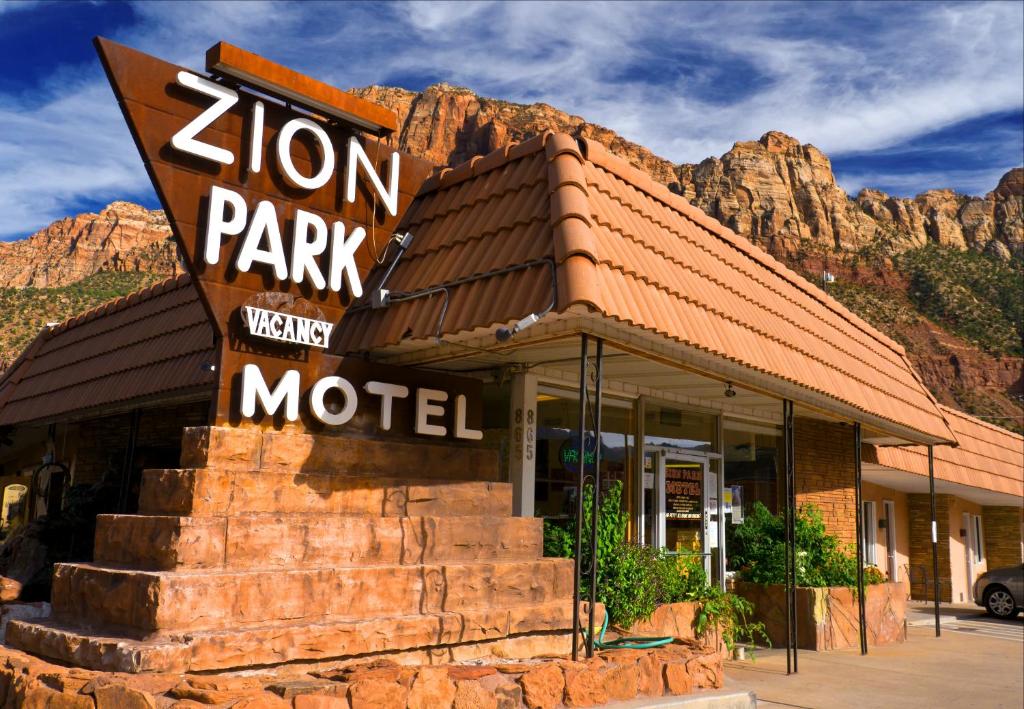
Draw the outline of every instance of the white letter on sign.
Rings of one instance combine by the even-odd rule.
[[[467,400],[465,395],[460,394],[456,396],[455,407],[455,437],[470,440],[481,440],[483,437],[483,431],[466,428],[467,406]]]
[[[427,423],[427,418],[431,416],[443,416],[445,412],[444,408],[431,402],[443,402],[448,400],[448,394],[442,391],[425,388],[419,388],[417,392],[416,419],[415,432],[422,435],[445,436],[447,431],[445,426]]]
[[[272,202],[265,200],[258,203],[256,211],[246,233],[237,261],[238,271],[248,272],[253,262],[265,263],[273,266],[276,278],[281,281],[288,279],[288,269],[283,247],[275,208]],[[261,249],[260,245],[264,232],[267,237],[268,249]]]
[[[284,402],[285,408],[285,418],[289,421],[296,421],[299,415],[300,375],[299,370],[289,370],[282,376],[273,392],[270,391],[258,366],[254,364],[248,364],[243,367],[242,378],[241,412],[243,416],[250,418],[255,416],[257,398],[265,413],[272,416]]]
[[[291,120],[282,127],[277,137],[277,155],[279,164],[285,178],[292,186],[308,190],[318,189],[328,182],[335,165],[335,158],[332,144],[326,132],[317,124],[307,118],[297,118]],[[291,158],[291,143],[294,136],[300,130],[307,130],[313,135],[318,144],[322,159],[321,169],[318,173],[310,177],[306,177],[297,171]]]
[[[362,226],[355,228],[346,240],[345,235],[345,225],[341,222],[333,223],[329,269],[329,287],[331,291],[338,292],[342,289],[342,273],[348,282],[349,290],[353,298],[359,298],[362,294],[361,280],[355,261],[355,252],[365,239],[365,230]]]
[[[187,72],[182,71],[177,74],[178,84],[217,99],[217,101],[175,134],[170,141],[172,148],[230,166],[234,161],[234,155],[228,150],[195,140],[195,136],[231,108],[238,100],[238,95],[234,90]]]
[[[354,388],[348,380],[337,376],[329,376],[321,379],[315,384],[310,393],[310,408],[314,416],[320,421],[328,425],[342,425],[348,422],[356,412],[358,403],[357,394]],[[336,388],[343,394],[345,401],[343,408],[337,413],[329,412],[324,403],[324,397],[327,391],[332,388]]]
[[[396,216],[398,207],[399,159],[399,153],[393,152],[390,159],[390,172],[388,189],[386,189],[359,141],[356,137],[352,136],[349,142],[346,172],[346,185],[345,200],[350,203],[354,203],[356,199],[356,189],[357,171],[359,164],[363,167],[371,181],[373,188],[381,198],[390,216]]]
[[[371,394],[382,397],[381,406],[380,429],[386,431],[391,430],[392,420],[393,400],[396,398],[405,398],[409,396],[409,391],[407,387],[401,385],[391,384],[375,381],[369,381],[364,385],[364,389]]]
[[[260,172],[261,166],[263,147],[262,143],[264,128],[264,104],[260,101],[255,101],[252,108],[252,131],[250,143],[249,169],[254,173]]]
[[[317,215],[298,208],[295,213],[292,253],[291,278],[296,284],[302,283],[304,279],[304,274],[308,273],[313,286],[318,290],[324,289],[326,285],[324,278],[314,258],[324,252],[327,247],[328,234],[326,222]],[[306,241],[311,226],[315,237],[311,241]]]
[[[213,265],[218,263],[221,246],[221,235],[237,235],[241,233],[246,224],[248,212],[245,202],[241,195],[224,188],[213,186],[210,193],[206,230],[204,254],[204,259],[207,264]],[[227,219],[225,212],[226,205],[231,207],[231,218]]]

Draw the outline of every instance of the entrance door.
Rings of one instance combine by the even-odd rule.
[[[645,473],[643,503],[640,507],[639,527],[643,541],[674,554],[697,554],[702,556],[706,572],[711,576],[712,568],[711,560],[712,550],[718,547],[717,521],[719,504],[717,475],[710,472],[707,457],[686,455],[649,448],[645,456]]]

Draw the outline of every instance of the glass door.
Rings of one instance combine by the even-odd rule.
[[[696,554],[702,557],[706,571],[711,577],[713,549],[718,549],[718,535],[719,503],[717,475],[709,470],[708,459],[702,456],[681,454],[660,449],[649,449],[645,454],[643,502],[639,509],[640,517],[641,542],[664,549],[671,554]]]

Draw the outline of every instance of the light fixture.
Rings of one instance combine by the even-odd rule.
[[[225,42],[219,42],[206,52],[206,70],[212,73],[227,75],[256,87],[270,94],[357,126],[375,134],[395,132],[398,128],[397,117],[394,112],[386,108],[299,73]]]
[[[724,393],[725,397],[730,398],[734,397],[738,394],[732,386],[731,382],[727,382],[727,386]]]
[[[543,314],[533,313],[517,322],[511,329],[504,327],[498,329],[495,334],[496,338],[498,342],[503,342],[507,341],[520,332],[526,329],[539,321]]]

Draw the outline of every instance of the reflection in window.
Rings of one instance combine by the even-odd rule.
[[[739,496],[744,514],[749,514],[755,502],[760,502],[774,513],[779,513],[780,476],[783,463],[783,441],[780,428],[726,420],[724,424],[724,454],[725,486],[742,488]]]
[[[568,517],[574,515],[579,467],[578,400],[549,393],[538,394],[537,413],[537,459],[535,471],[535,515],[547,517]],[[601,458],[601,487],[605,488],[614,480],[620,481],[626,486],[633,459],[634,426],[632,407],[623,408],[609,404],[606,398],[602,411]],[[592,473],[597,443],[592,435],[585,440],[583,464],[587,472]]]
[[[711,452],[715,450],[717,421],[716,416],[708,414],[689,412],[651,402],[645,402],[644,411],[644,445],[691,451]]]

